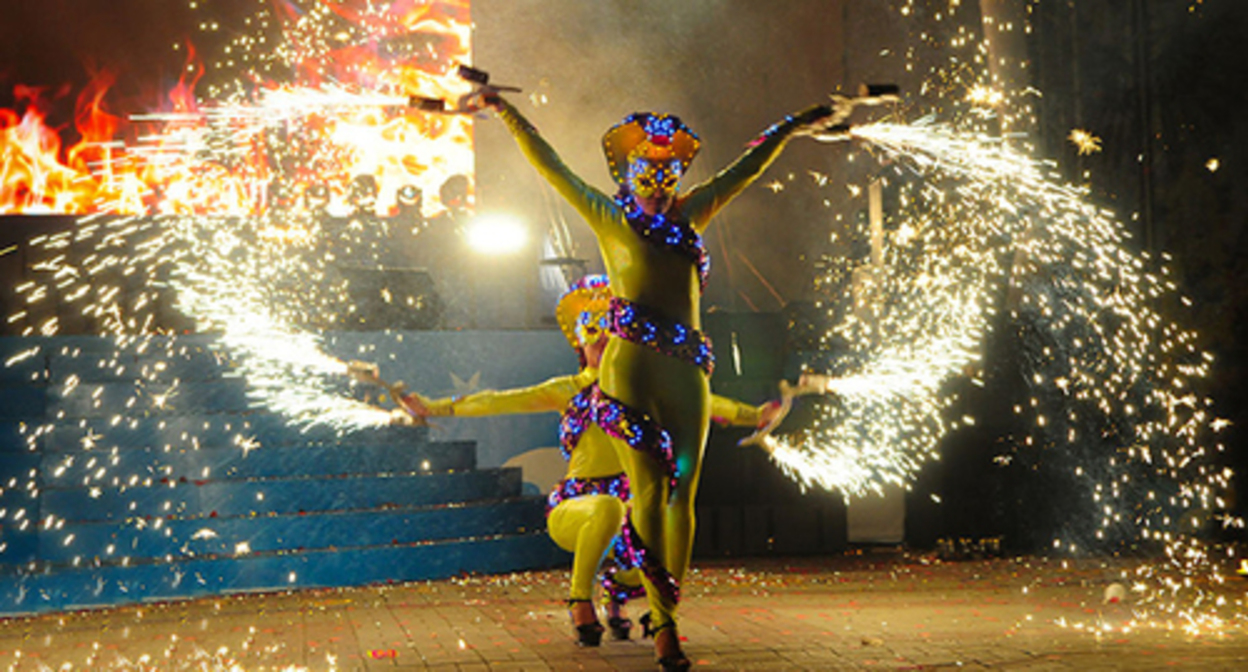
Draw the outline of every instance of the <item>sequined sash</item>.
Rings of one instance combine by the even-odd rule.
[[[695,231],[689,222],[681,218],[668,216],[664,214],[649,215],[638,208],[631,195],[625,187],[615,197],[616,205],[623,210],[627,223],[641,238],[656,246],[670,250],[690,260],[698,270],[701,291],[705,291],[709,277],[710,267],[710,257],[706,250],[702,236]]]
[[[645,346],[665,356],[673,357],[701,368],[709,377],[715,368],[711,340],[702,332],[670,319],[643,305],[618,297],[613,297],[610,301],[608,312],[610,333],[629,342]]]
[[[549,516],[552,510],[565,500],[592,495],[611,495],[625,502],[630,498],[629,482],[626,475],[622,473],[610,476],[591,478],[570,478],[560,481],[548,495],[546,505],[546,515]]]
[[[662,566],[651,550],[646,547],[632,523],[631,510],[623,525],[620,533],[613,542],[613,549],[616,560],[621,569],[640,568],[661,596],[674,605],[680,602],[680,583],[667,569]]]
[[[645,412],[631,407],[604,393],[595,382],[592,386],[588,403],[591,409],[592,419],[607,435],[625,442],[631,448],[649,456],[656,461],[667,475],[671,493],[675,492],[679,472],[675,462],[670,434]]]

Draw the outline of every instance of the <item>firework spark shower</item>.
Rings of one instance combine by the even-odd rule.
[[[974,423],[974,417],[946,421],[954,402],[947,383],[981,367],[984,342],[992,328],[1015,330],[1031,398],[1014,410],[1030,426],[1000,458],[1045,459],[1068,466],[1088,515],[1062,529],[1052,546],[1063,553],[1116,548],[1142,553],[1161,548],[1168,560],[1141,564],[1135,589],[1143,595],[1140,621],[1176,617],[1193,629],[1225,627],[1236,606],[1201,597],[1204,589],[1224,583],[1234,550],[1208,546],[1201,537],[1214,527],[1242,527],[1242,522],[1229,513],[1229,477],[1219,431],[1227,425],[1212,412],[1213,400],[1201,395],[1213,358],[1196,347],[1196,334],[1166,316],[1188,305],[1163,262],[1132,250],[1130,236],[1115,214],[1092,205],[1086,191],[1065,183],[1052,167],[998,137],[924,120],[914,124],[875,123],[855,128],[852,134],[895,168],[889,172],[900,184],[902,211],[881,267],[855,298],[868,304],[867,311],[850,311],[824,341],[849,343],[837,373],[826,386],[837,399],[809,430],[769,445],[775,462],[800,484],[837,490],[851,497],[891,484],[908,487],[926,462],[937,458],[948,424]]]
[[[839,349],[822,412],[809,427],[770,441],[771,459],[803,487],[831,489],[851,498],[890,486],[909,487],[954,429],[977,422],[971,416],[951,417],[959,380],[982,384],[988,340],[1012,333],[1030,393],[1013,408],[1021,430],[999,455],[1002,462],[1048,461],[1068,470],[1085,510],[1051,541],[1060,554],[1107,548],[1144,552],[1159,547],[1168,561],[1142,565],[1135,577],[1143,604],[1199,627],[1222,627],[1222,604],[1205,609],[1202,587],[1224,580],[1225,549],[1203,543],[1200,535],[1216,525],[1241,525],[1227,510],[1230,472],[1222,466],[1221,421],[1203,390],[1214,362],[1184,323],[1184,298],[1162,255],[1142,254],[1119,215],[1100,206],[1086,188],[1073,186],[1010,129],[1028,114],[1008,115],[1006,103],[1036,92],[1007,91],[987,73],[986,47],[947,18],[944,40],[963,56],[958,66],[930,65],[933,83],[909,94],[919,109],[899,111],[892,120],[856,126],[849,142],[876,164],[886,188],[897,194],[898,209],[870,269],[851,268],[859,259],[833,260],[835,274],[855,275],[852,304],[822,341]],[[350,309],[345,283],[324,263],[337,255],[375,262],[385,244],[350,229],[333,249],[318,248],[324,211],[346,220],[364,208],[386,211],[409,183],[429,194],[426,210],[438,208],[436,187],[452,175],[472,173],[471,118],[412,114],[402,109],[410,92],[445,98],[463,92],[447,65],[468,57],[468,22],[414,14],[397,17],[364,2],[369,11],[355,13],[333,4],[280,2],[256,15],[226,49],[238,59],[213,66],[245,69],[248,76],[206,87],[210,95],[130,119],[148,131],[128,143],[93,140],[91,160],[54,166],[65,184],[95,181],[86,198],[127,218],[83,218],[72,232],[31,241],[44,257],[35,267],[42,279],[19,287],[28,308],[10,318],[30,335],[55,335],[63,326],[43,308],[53,301],[74,305],[126,348],[154,329],[156,308],[168,292],[197,329],[221,333],[220,344],[248,382],[251,402],[301,423],[324,423],[345,431],[380,426],[389,417],[344,392],[345,363],[325,353],[318,333]],[[363,174],[376,176],[375,201],[351,203],[353,179]],[[76,213],[71,202],[34,190],[39,208]],[[443,41],[403,41],[397,35],[419,25]],[[898,14],[908,17],[925,3],[895,2]],[[399,55],[411,61],[390,69],[380,55]],[[1082,134],[1081,157],[1102,149]],[[936,4],[951,18],[961,3]],[[916,46],[939,40],[924,31]],[[941,116],[905,123],[935,109]]]

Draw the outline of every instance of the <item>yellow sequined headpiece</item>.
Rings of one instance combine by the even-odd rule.
[[[603,146],[611,176],[617,184],[623,185],[627,182],[630,163],[642,157],[655,164],[679,161],[681,173],[685,172],[700,148],[700,139],[675,115],[647,113],[633,113],[607,131],[603,138]]]
[[[575,282],[561,297],[556,308],[556,318],[561,330],[573,348],[580,348],[597,341],[606,330],[605,322],[611,293],[607,277],[603,275],[588,275]]]

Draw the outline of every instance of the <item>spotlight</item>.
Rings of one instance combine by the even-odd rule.
[[[410,184],[406,184],[398,189],[396,196],[398,202],[400,206],[409,207],[419,207],[423,199],[423,193],[417,186]]]
[[[396,194],[396,215],[400,220],[409,222],[418,225],[423,222],[423,193],[416,185],[406,184],[399,188]]]
[[[522,248],[527,241],[527,234],[524,224],[514,217],[504,214],[485,214],[475,218],[467,224],[465,234],[470,247],[476,252],[495,255],[512,253]]]

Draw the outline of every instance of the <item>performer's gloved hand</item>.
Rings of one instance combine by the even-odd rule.
[[[380,380],[380,373],[379,366],[373,363],[356,360],[352,361],[347,364],[347,375],[358,382],[370,384],[377,384]]]
[[[499,89],[486,85],[481,85],[468,94],[460,98],[457,104],[457,112],[473,113],[489,109],[497,112],[501,110],[502,102]]]
[[[825,121],[826,126],[834,126],[846,122],[852,114],[855,109],[856,104],[853,98],[835,94],[830,96],[832,103],[830,107],[832,112]]]
[[[410,416],[421,418],[426,418],[432,415],[432,413],[424,399],[419,395],[415,393],[410,393],[397,400],[406,410]]]
[[[794,116],[794,120],[799,124],[796,133],[800,135],[825,135],[833,131],[836,126],[843,124],[853,111],[854,107],[852,100],[838,95],[832,95],[832,105],[816,105],[806,109]]]
[[[757,427],[760,428],[768,426],[779,416],[782,411],[782,405],[780,401],[776,400],[772,400],[765,403],[759,407],[760,417]]]
[[[796,395],[811,394],[835,394],[833,387],[834,378],[828,375],[809,372],[803,372],[800,376],[794,391]]]

